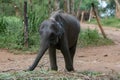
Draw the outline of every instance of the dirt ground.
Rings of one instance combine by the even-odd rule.
[[[109,72],[113,71],[120,72],[120,29],[107,27],[104,27],[104,30],[107,35],[108,38],[112,39],[115,43],[115,45],[105,46],[95,47],[81,48],[77,48],[76,54],[74,60],[74,67],[76,71],[90,71],[105,72]],[[0,49],[0,72],[18,71],[24,70],[28,68],[32,63],[34,60],[36,56],[36,54],[31,54],[23,55],[25,54],[20,55],[16,55],[12,53],[11,54],[8,50],[2,49]],[[42,67],[42,68],[49,69],[49,59],[48,54],[46,54],[39,63],[39,64],[36,69],[36,70]],[[57,58],[59,70],[63,70],[64,72],[64,60],[62,55],[61,55],[59,51],[57,53]],[[89,24],[84,24],[84,23],[80,25],[83,29],[88,27],[92,29],[96,29],[95,28],[99,30],[98,26],[97,25]]]

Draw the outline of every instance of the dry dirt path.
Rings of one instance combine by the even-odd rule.
[[[114,28],[104,27],[105,32],[109,38],[113,40],[115,43],[115,45],[107,46],[94,47],[84,48],[77,48],[76,54],[74,62],[74,66],[76,71],[95,71],[106,72],[115,71],[120,72],[120,29]],[[8,50],[0,49],[0,72],[13,71],[18,71],[22,70],[27,69],[29,65],[31,65],[36,55],[37,54],[29,55],[14,55],[14,54],[9,52]],[[38,70],[41,67],[48,69],[49,67],[49,59],[47,53],[42,59],[37,67]],[[58,58],[58,62],[59,70],[64,70],[64,60],[62,55],[58,52],[57,56]],[[81,24],[82,28],[88,28],[95,29],[95,28],[99,30],[97,25],[85,24]]]

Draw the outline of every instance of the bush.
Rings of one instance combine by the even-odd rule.
[[[82,30],[79,36],[78,42],[80,47],[91,46],[97,46],[104,45],[108,45],[113,43],[112,40],[103,38],[98,32],[97,30],[90,30],[89,28],[85,30]]]
[[[1,17],[0,20],[0,34],[5,34],[6,28],[8,23],[7,22],[4,18],[5,17]]]
[[[21,19],[14,17],[10,16],[12,17],[4,17],[6,16],[3,17],[4,21],[5,21],[3,26],[5,27],[0,30],[5,32],[3,33],[5,34],[0,35],[0,47],[6,48],[13,47],[18,47],[19,46],[20,47],[21,46],[21,42],[23,38],[22,39],[23,31],[23,24]]]

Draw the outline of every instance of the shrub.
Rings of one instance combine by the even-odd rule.
[[[0,34],[5,33],[6,29],[8,23],[7,22],[4,18],[5,17],[1,17],[0,20]]]
[[[113,40],[103,38],[98,32],[95,28],[95,30],[90,30],[89,28],[85,30],[82,30],[79,36],[78,42],[80,47],[91,46],[95,46],[106,45],[114,43],[111,41]]]
[[[3,17],[6,24],[2,26],[6,27],[1,31],[3,31],[4,29],[5,33],[4,31],[5,34],[0,35],[0,47],[4,47],[3,48],[7,47],[7,48],[11,47],[15,46],[13,47],[18,47],[19,46],[20,47],[22,39],[22,37],[21,37],[23,33],[23,24],[21,19],[15,17],[9,16],[11,17],[4,17],[6,16]]]

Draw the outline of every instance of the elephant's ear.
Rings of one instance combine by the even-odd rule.
[[[64,21],[61,15],[61,13],[59,13],[55,18],[56,23],[58,28],[58,30],[57,34],[58,38],[61,38],[64,33],[64,25],[63,21]]]
[[[55,22],[57,30],[56,35],[59,37],[57,38],[61,38],[64,33],[64,24],[63,23],[64,21],[61,15],[62,13],[57,12],[53,14],[50,18],[50,21],[51,19],[54,23]]]
[[[62,25],[61,23],[60,25],[60,23],[56,21],[56,22],[58,29],[57,33],[56,34],[58,37],[60,39],[64,33],[64,29]]]
[[[64,18],[62,17],[62,13],[59,13],[55,18],[55,19],[61,26],[65,26],[63,25],[64,23]]]

